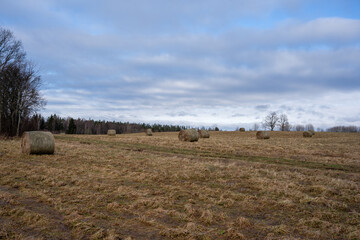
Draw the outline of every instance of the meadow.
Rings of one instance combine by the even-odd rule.
[[[151,137],[144,134],[124,134],[113,137],[104,135],[55,135],[56,146],[55,155],[25,155],[21,153],[20,139],[0,140],[0,239],[235,239],[360,239],[360,133],[317,133],[311,138],[302,138],[302,132],[271,132],[269,140],[257,140],[254,132],[211,132],[210,138],[191,143],[178,141],[177,133],[154,133]]]

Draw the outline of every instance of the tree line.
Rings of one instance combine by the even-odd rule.
[[[354,126],[333,126],[335,127],[328,128],[327,131],[330,132],[360,132],[360,127]]]
[[[70,117],[64,118],[59,116],[55,114],[51,115],[45,119],[44,117],[38,114],[34,114],[34,115],[26,120],[24,126],[24,131],[33,130],[38,130],[49,131],[53,133],[81,134],[106,134],[109,129],[113,129],[116,130],[117,134],[128,133],[134,133],[143,132],[150,127],[154,132],[164,132],[179,131],[183,129],[190,128],[189,126],[172,125],[162,124],[133,123],[126,122],[106,121],[101,121],[81,119],[80,118],[76,119]]]

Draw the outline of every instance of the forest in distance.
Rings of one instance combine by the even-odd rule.
[[[179,131],[183,129],[189,128],[189,126],[186,126],[159,124],[133,123],[126,122],[104,121],[100,121],[80,119],[81,118],[75,119],[70,117],[64,118],[60,117],[55,114],[45,119],[45,118],[37,113],[30,118],[25,122],[23,131],[34,130],[45,130],[54,133],[81,134],[106,134],[108,129],[114,129],[118,134],[125,133],[134,133],[143,132],[149,128],[156,132],[170,132]],[[218,130],[220,129],[214,128],[215,129],[210,128],[207,130]]]
[[[136,133],[143,132],[150,127],[155,132],[176,132],[185,129],[193,128],[191,126],[162,124],[136,123],[99,120],[85,119],[76,119],[69,117],[64,118],[57,115],[53,114],[46,118],[39,114],[35,114],[23,122],[22,132],[27,131],[39,130],[44,131],[49,131],[53,133],[82,134],[93,134],[97,135],[102,134],[106,134],[108,129],[112,129],[116,130],[117,134],[130,133]],[[298,124],[282,131],[300,131],[313,130],[321,132],[360,132],[360,129],[356,126],[335,126],[325,130],[318,128],[316,130],[312,124],[302,125]],[[259,130],[265,128],[263,124],[255,123],[251,129],[245,129],[248,130]],[[217,127],[205,127],[203,126],[198,128],[211,131],[222,131]],[[241,126],[233,130],[238,131]],[[281,131],[280,126],[278,130]]]

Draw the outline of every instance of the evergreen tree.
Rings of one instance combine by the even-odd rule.
[[[54,125],[55,131],[59,132],[63,130],[64,130],[63,121],[61,118],[55,115],[54,120]]]
[[[41,116],[40,121],[40,125],[39,129],[42,130],[44,130],[46,127],[46,123],[44,117]]]
[[[54,117],[52,114],[50,117],[48,117],[46,124],[47,129],[52,132],[53,131],[55,130]]]
[[[75,134],[76,132],[76,126],[73,118],[70,119],[70,120],[68,129],[67,134]]]

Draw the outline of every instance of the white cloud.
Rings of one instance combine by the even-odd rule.
[[[286,111],[295,123],[313,122],[325,126],[343,121],[354,123],[359,115],[348,106],[355,107],[351,99],[359,99],[360,53],[360,19],[321,16],[308,20],[287,18],[279,20],[265,28],[244,27],[241,21],[245,18],[255,21],[271,14],[275,10],[296,11],[303,1],[274,0],[270,1],[194,1],[190,4],[185,4],[181,1],[142,1],[130,2],[106,1],[100,5],[86,1],[38,1],[34,3],[10,1],[0,10],[0,15],[9,19],[22,17],[23,22],[9,21],[17,37],[23,41],[26,50],[42,71],[45,84],[44,91],[48,104],[46,112],[79,117],[99,119],[105,116],[118,120],[135,121],[155,121],[210,125],[235,126],[239,122],[250,123],[259,121],[268,110]]]
[[[310,21],[305,23],[299,24],[294,27],[290,25],[284,28],[288,31],[282,31],[287,33],[292,41],[296,41],[300,42],[308,41],[312,42],[317,41],[326,43],[335,41],[339,43],[345,43],[349,41],[352,42],[356,39],[360,39],[360,20],[339,18],[321,18]]]

